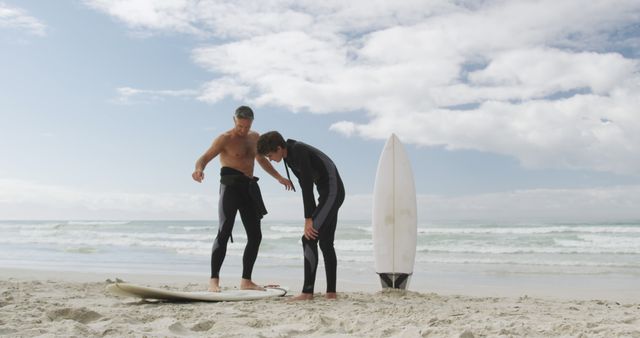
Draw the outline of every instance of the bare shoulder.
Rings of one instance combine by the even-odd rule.
[[[217,152],[219,152],[226,148],[228,144],[229,144],[231,139],[231,135],[230,131],[228,131],[222,133],[215,138],[212,144],[211,148]]]
[[[216,137],[215,142],[218,143],[225,143],[229,141],[231,139],[232,135],[231,131],[225,131]]]
[[[249,132],[248,135],[251,141],[256,142],[257,142],[258,139],[260,135],[258,132],[252,130],[252,131]]]

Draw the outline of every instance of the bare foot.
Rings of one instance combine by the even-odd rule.
[[[243,290],[252,290],[265,291],[265,288],[256,284],[250,280],[248,279],[244,279],[244,277],[241,281],[240,285],[240,289]]]
[[[313,298],[313,294],[309,293],[301,293],[300,295],[293,297],[288,300],[293,301],[297,301],[308,300],[312,300]]]
[[[327,292],[325,296],[326,299],[334,300],[337,299],[337,294],[334,292]]]
[[[221,292],[221,290],[219,284],[219,279],[217,278],[211,278],[209,282],[209,286],[208,291],[211,292]]]

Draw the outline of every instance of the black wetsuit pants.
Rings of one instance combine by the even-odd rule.
[[[334,240],[337,223],[338,211],[344,200],[345,196],[344,186],[338,175],[337,181],[337,185],[333,187],[318,187],[319,197],[319,202],[312,218],[314,227],[319,233],[317,238],[313,240],[308,240],[303,235],[302,239],[304,258],[304,282],[302,292],[313,294],[316,276],[316,272],[318,263],[318,243],[322,252],[325,266],[327,288],[325,292],[336,292],[337,268],[337,259],[334,246]]]
[[[247,279],[251,279],[252,272],[254,264],[257,258],[258,252],[262,237],[260,220],[263,215],[260,215],[255,206],[255,200],[251,198],[249,184],[257,184],[255,183],[249,183],[239,180],[231,184],[225,184],[221,182],[218,210],[219,216],[219,227],[217,235],[214,241],[211,258],[211,278],[219,278],[219,273],[226,254],[227,242],[231,236],[237,212],[239,211],[247,236],[247,242],[243,256],[243,269],[242,278]],[[232,168],[223,167],[221,171],[222,181],[224,181],[225,175],[233,175],[237,177],[241,177],[242,173]]]

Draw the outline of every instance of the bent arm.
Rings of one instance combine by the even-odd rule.
[[[214,141],[209,149],[196,161],[194,173],[192,175],[193,179],[199,182],[201,182],[204,177],[203,171],[208,163],[217,156],[221,153],[224,145],[224,140],[223,136],[218,136]]]
[[[274,178],[280,183],[285,186],[286,190],[290,190],[293,189],[293,185],[290,180],[283,177],[279,173],[272,165],[268,159],[258,153],[255,158],[264,171]]]
[[[304,216],[307,220],[311,218],[316,208],[315,198],[314,194],[313,189],[314,182],[313,181],[311,164],[309,151],[305,148],[301,147],[298,154],[300,163],[299,164],[299,172],[300,170],[299,182],[302,192],[303,198],[304,212]]]
[[[283,178],[279,173],[272,165],[267,158],[266,158],[260,154],[256,155],[255,160],[257,161],[264,171],[277,180],[279,180]]]

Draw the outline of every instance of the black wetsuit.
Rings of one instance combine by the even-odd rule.
[[[289,166],[297,177],[302,191],[304,207],[304,218],[312,218],[314,227],[319,233],[317,239],[311,241],[302,236],[305,275],[302,293],[313,293],[318,262],[318,242],[323,254],[327,281],[327,292],[336,292],[337,260],[334,245],[334,240],[337,222],[338,210],[345,199],[345,190],[337,169],[332,160],[321,151],[304,143],[289,139],[286,143],[287,153],[285,164]],[[317,206],[314,196],[313,187],[315,183],[319,196]]]
[[[218,209],[219,217],[219,227],[217,235],[214,241],[211,258],[211,278],[219,278],[219,273],[226,254],[227,242],[231,236],[237,211],[239,211],[247,236],[247,242],[243,257],[243,271],[242,278],[251,279],[252,270],[257,257],[259,247],[262,238],[260,220],[267,212],[263,202],[257,181],[258,177],[250,178],[238,170],[228,167],[221,167],[220,193]]]

